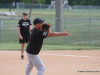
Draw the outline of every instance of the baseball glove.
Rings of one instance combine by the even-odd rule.
[[[43,22],[42,24],[41,31],[45,30],[49,30],[51,24],[49,23]]]

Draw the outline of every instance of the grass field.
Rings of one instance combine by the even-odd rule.
[[[100,18],[100,12],[99,14],[100,10],[100,9],[91,9],[90,13],[89,10],[90,9],[83,9],[85,10],[81,9],[75,9],[77,10],[73,9],[71,10],[67,9],[64,9],[63,12],[63,18],[90,18],[88,17],[95,18]],[[55,9],[32,9],[31,18],[37,18],[35,17],[44,18],[55,18]],[[18,13],[16,9],[12,9],[12,12],[13,10],[16,14],[17,15],[18,14],[17,18],[18,17],[22,17],[22,14],[24,11],[29,13],[30,9],[20,9],[19,8]],[[5,11],[9,11],[9,9],[0,9],[0,11],[4,12]],[[75,12],[76,10],[76,14]],[[15,17],[14,15],[13,17]]]
[[[100,46],[77,46],[63,45],[43,45],[42,50],[92,50],[96,49],[96,50],[100,49]],[[21,46],[21,44],[17,43],[0,43],[0,50],[20,50]],[[25,48],[26,50],[27,45],[26,43]]]

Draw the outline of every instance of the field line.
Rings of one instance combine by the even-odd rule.
[[[50,54],[44,53],[40,53],[40,55],[44,55],[57,56],[62,56],[66,57],[64,56],[69,57],[76,57],[89,58],[100,58],[100,57],[92,56],[85,56],[75,55],[71,55],[59,54]],[[0,51],[2,54],[2,52],[7,53],[21,53],[17,51]]]
[[[51,54],[43,53],[39,53],[42,55],[49,55],[58,56],[62,56],[73,57],[77,57],[90,58],[100,58],[100,57],[97,57],[93,56],[95,57],[89,56],[84,56],[74,55],[70,55],[58,54]]]

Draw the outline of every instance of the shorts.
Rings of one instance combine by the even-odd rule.
[[[24,42],[28,43],[29,41],[30,35],[26,35],[28,36],[23,36],[22,35],[23,39],[22,41],[19,37],[19,43],[26,43]]]

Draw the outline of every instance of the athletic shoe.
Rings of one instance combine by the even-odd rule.
[[[24,59],[24,55],[23,56],[22,54],[21,59]]]

